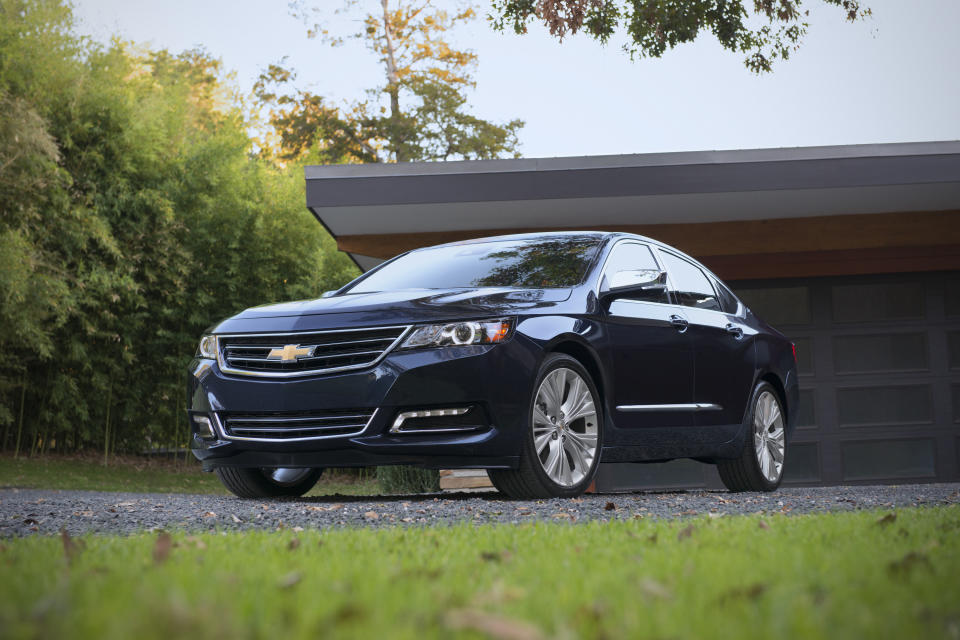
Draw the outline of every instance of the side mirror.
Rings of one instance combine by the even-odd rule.
[[[331,297],[336,294],[336,290],[331,290],[323,293],[320,297],[322,298],[326,298]]]
[[[628,297],[632,294],[649,294],[666,291],[667,287],[666,282],[667,275],[665,271],[653,269],[646,270],[629,270],[619,271],[610,276],[606,288],[600,292],[600,300],[607,300],[619,297]]]

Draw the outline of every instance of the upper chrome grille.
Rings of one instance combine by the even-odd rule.
[[[409,326],[397,326],[314,332],[275,334],[243,334],[218,336],[219,362],[221,370],[227,373],[267,377],[289,377],[329,373],[371,366],[377,362],[401,340],[408,330]],[[286,350],[287,356],[279,355]]]
[[[375,413],[374,409],[345,409],[339,410],[288,412],[221,412],[218,416],[223,435],[227,438],[236,440],[279,441],[311,440],[341,436],[354,436],[363,432]]]

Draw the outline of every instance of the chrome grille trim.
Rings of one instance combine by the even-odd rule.
[[[350,410],[342,415],[336,415],[336,411],[326,412],[318,412],[313,416],[306,416],[301,412],[285,416],[283,412],[264,412],[259,415],[250,415],[254,412],[237,412],[236,416],[229,412],[219,412],[214,414],[217,431],[222,438],[228,440],[279,443],[309,441],[335,438],[348,438],[360,436],[367,431],[377,414],[378,408],[371,411],[361,410]],[[319,425],[306,426],[313,423],[342,420],[345,424]],[[241,426],[248,424],[272,424],[280,426]],[[289,434],[301,434],[290,437],[275,437]],[[302,435],[311,432],[319,432],[315,435]],[[337,433],[328,433],[336,429]],[[238,436],[235,431],[244,434]],[[274,437],[266,435],[273,433]]]
[[[240,334],[217,334],[217,361],[221,371],[228,374],[269,378],[288,378],[335,373],[375,366],[403,340],[411,330],[411,325],[371,327],[314,331]],[[289,344],[310,344],[316,341],[316,349],[314,355],[297,359],[296,363],[309,365],[315,362],[318,366],[293,370],[273,370],[253,368],[257,363],[278,362],[267,358],[263,352]],[[396,337],[365,338],[360,337],[356,340],[336,340],[337,335],[344,336],[361,334],[365,332],[396,332]],[[367,357],[364,361],[336,366],[323,366],[324,362],[357,357]],[[231,339],[245,339],[266,338],[255,344],[229,344]],[[383,349],[370,349],[368,345],[378,342],[388,343]],[[329,336],[331,341],[323,342],[323,336]],[[361,351],[349,351],[353,345]],[[228,349],[237,354],[227,354]],[[246,362],[253,366],[243,366]]]

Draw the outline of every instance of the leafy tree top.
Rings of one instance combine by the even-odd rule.
[[[726,50],[746,54],[744,61],[747,68],[756,73],[770,72],[776,61],[789,59],[791,52],[797,50],[807,32],[809,11],[803,7],[803,0],[492,0],[491,20],[495,28],[502,31],[509,28],[519,34],[527,33],[529,23],[540,22],[559,40],[582,31],[604,44],[620,31],[626,36],[625,50],[632,58],[661,57],[667,50],[694,40],[702,33],[711,33]],[[842,9],[846,21],[852,22],[870,16],[871,10],[860,0],[819,0]]]

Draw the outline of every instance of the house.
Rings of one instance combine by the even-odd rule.
[[[941,142],[432,163],[314,166],[306,167],[307,206],[363,270],[412,248],[469,238],[529,231],[587,229],[635,232],[671,244],[696,257],[727,282],[752,309],[796,342],[801,386],[800,424],[789,451],[785,484],[818,485],[960,480],[960,141]],[[655,465],[603,465],[596,484],[602,490],[660,487],[720,486],[713,467],[687,460]]]

